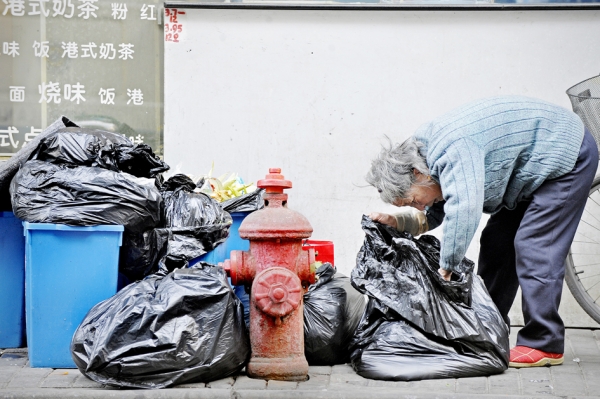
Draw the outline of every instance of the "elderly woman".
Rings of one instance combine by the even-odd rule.
[[[565,270],[564,262],[573,239],[598,165],[598,149],[593,138],[577,115],[568,110],[540,100],[515,96],[483,99],[463,106],[420,127],[414,135],[402,144],[385,148],[373,162],[366,180],[379,191],[383,201],[401,207],[396,215],[372,213],[370,218],[417,236],[442,224],[443,234],[440,258],[440,272],[445,279],[450,279],[452,271],[462,259],[475,233],[483,212],[491,215],[481,235],[478,270],[493,300],[506,322],[519,285],[522,291],[522,306],[525,325],[518,333],[517,346],[510,351],[510,367],[529,367],[563,364],[564,325],[558,313]]]

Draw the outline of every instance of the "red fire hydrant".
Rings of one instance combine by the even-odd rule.
[[[315,282],[315,256],[314,249],[302,250],[302,240],[311,236],[313,230],[307,219],[299,213],[287,208],[287,195],[282,190],[293,187],[291,181],[285,180],[280,168],[271,168],[266,178],[257,182],[257,187],[266,189],[264,196],[265,207],[248,215],[239,228],[240,237],[250,241],[250,251],[232,251],[229,258],[223,265],[229,274],[233,285],[251,286],[250,297],[250,336],[252,355],[246,370],[249,377],[256,378],[295,381],[306,380],[308,372],[308,364],[304,354],[303,305],[303,295],[308,285]]]

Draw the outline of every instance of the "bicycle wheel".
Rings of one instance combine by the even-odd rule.
[[[600,177],[596,177],[593,182],[584,211],[566,261],[566,282],[574,297],[587,314],[600,324]]]

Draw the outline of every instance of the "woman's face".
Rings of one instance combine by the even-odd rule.
[[[398,198],[393,204],[396,206],[410,206],[422,211],[427,207],[431,207],[435,203],[443,200],[443,197],[440,185],[437,183],[428,179],[427,177],[415,170],[416,180],[416,184],[413,184],[408,193],[406,198]]]

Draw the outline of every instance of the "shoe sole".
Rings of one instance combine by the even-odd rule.
[[[548,358],[544,358],[534,363],[509,362],[509,367],[518,368],[538,367],[549,366],[554,366],[563,364],[564,360],[564,357],[558,359]]]

